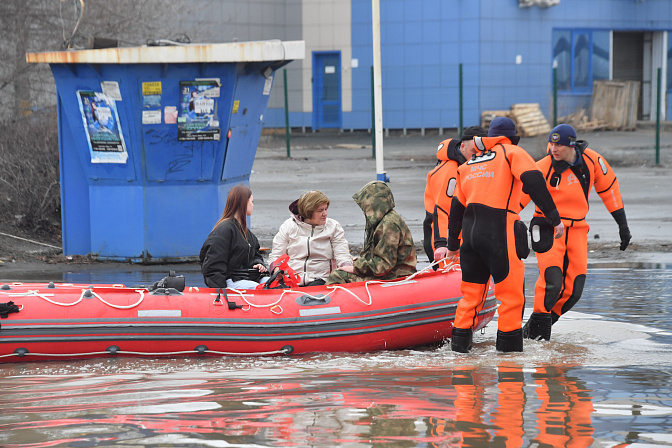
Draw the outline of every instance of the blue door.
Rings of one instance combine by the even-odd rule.
[[[341,122],[342,118],[341,109],[341,71],[340,52],[313,52],[313,129],[318,130],[322,128],[341,128]]]

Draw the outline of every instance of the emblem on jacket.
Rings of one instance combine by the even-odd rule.
[[[487,152],[477,155],[471,156],[473,157],[469,160],[467,162],[468,165],[485,162],[492,160],[496,157],[496,152],[491,150]]]

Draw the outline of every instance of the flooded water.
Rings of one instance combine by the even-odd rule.
[[[582,301],[553,327],[553,342],[527,341],[523,354],[498,354],[495,350],[496,321],[476,336],[472,354],[454,354],[447,347],[356,355],[319,354],[301,357],[141,360],[127,358],[0,365],[0,447],[247,447],[296,446],[335,447],[672,447],[672,265],[619,265],[606,268],[590,268]],[[161,278],[159,269],[130,279],[127,272],[72,273],[62,281],[148,284]],[[537,273],[528,269],[528,298]],[[187,272],[187,283],[198,283],[199,272]]]

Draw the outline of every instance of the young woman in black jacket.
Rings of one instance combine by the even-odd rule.
[[[252,191],[245,185],[236,185],[229,191],[224,211],[202,246],[199,257],[206,286],[215,288],[224,287],[239,289],[255,289],[259,282],[266,280],[261,276],[269,272],[263,261],[258,240],[255,236],[247,227],[246,217],[252,214],[254,205]]]

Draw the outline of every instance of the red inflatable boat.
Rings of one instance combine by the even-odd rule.
[[[0,302],[3,312],[0,322],[0,362],[20,362],[38,360],[57,360],[120,356],[136,356],[151,357],[304,354],[314,352],[366,352],[401,349],[438,343],[450,338],[457,304],[460,298],[460,271],[442,272],[429,269],[406,278],[389,281],[373,281],[343,285],[261,290],[241,290],[186,287],[170,287],[168,282],[152,288],[117,285],[86,285],[43,283],[8,283],[0,286]],[[486,326],[493,318],[497,305],[491,288],[479,316],[475,331]]]

